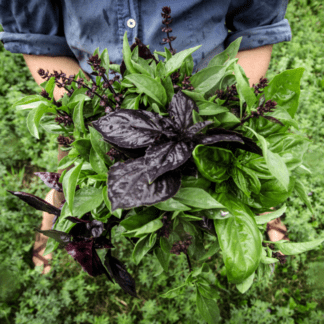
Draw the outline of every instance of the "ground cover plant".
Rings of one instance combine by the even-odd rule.
[[[151,303],[149,302],[145,303],[146,307],[142,310],[144,317],[147,321],[149,321],[155,318],[156,318],[157,313],[158,315],[157,309],[159,309],[159,312],[162,312],[163,309],[166,313],[167,305],[167,301],[161,301],[165,307],[155,309],[157,308],[155,306],[156,304],[156,300],[154,303],[154,298],[153,298]],[[282,307],[280,306],[277,311],[274,307],[272,310],[272,314],[269,313],[271,312],[267,312],[271,318],[269,321],[275,319],[272,317],[276,316],[276,318],[281,319],[280,314],[285,314],[289,316],[294,316],[293,311],[292,311],[294,306],[292,302],[290,302],[289,307],[290,307],[287,311]],[[150,267],[149,264],[145,266],[144,267],[139,274],[142,279],[140,282],[143,283],[143,286],[147,285],[148,286],[153,284],[151,283],[150,285],[150,274],[149,276],[150,270],[149,272]],[[271,300],[266,303],[258,303],[252,307],[250,307],[250,310],[255,312],[258,307],[260,311],[263,310],[267,311],[268,308],[264,308],[266,307],[270,307],[270,305],[273,305],[273,301],[272,303]],[[122,316],[123,317],[125,317],[124,322],[132,322],[134,319],[133,315],[130,314],[129,316],[127,315],[123,316],[119,315],[117,320],[119,321],[117,322],[123,322]],[[160,277],[155,277],[154,280],[159,279],[158,283],[160,284],[160,289],[157,290],[161,293],[165,290],[162,285],[164,285],[166,281],[164,276],[164,280],[160,280]],[[172,316],[174,316],[173,318],[169,317],[167,321],[172,322],[181,321],[178,316],[174,312],[170,313],[175,315]],[[226,288],[228,288],[228,284],[225,279],[224,281],[222,275],[217,276],[224,286]],[[186,322],[186,317],[188,322],[189,318],[185,315],[186,313],[182,311],[178,313],[181,314],[182,318],[182,322]],[[218,259],[218,261],[220,260],[219,256],[217,258],[215,257],[220,254],[217,254],[216,253],[216,255],[212,257],[211,262],[211,264],[215,264],[215,260]],[[46,289],[43,287],[39,288],[38,286],[37,290],[42,292],[42,294],[46,294]],[[216,265],[220,272],[220,269],[224,269],[224,264],[221,263]],[[177,262],[175,269],[181,269],[181,262]],[[34,309],[35,307],[37,308],[36,304],[37,302],[35,301],[33,302],[30,300],[29,304],[33,305]],[[127,242],[122,236],[120,236],[121,240],[125,240],[121,246],[126,246]],[[190,303],[194,302],[196,301],[192,300],[191,301],[187,303],[187,310],[191,309],[190,308]],[[82,290],[84,294],[87,294],[86,291],[88,292],[88,296],[91,296],[91,292],[86,290],[87,289]],[[118,298],[123,301],[124,301],[125,297],[121,293]],[[313,305],[310,305],[308,309],[309,310],[303,310],[310,313],[311,313],[311,308],[312,310]],[[118,258],[122,258],[124,261],[124,257],[127,257],[119,254],[122,252],[118,252]],[[135,278],[139,277],[137,272],[132,273],[133,277]],[[297,305],[298,303],[298,294],[296,294],[297,297],[291,297],[293,298],[297,301]],[[295,208],[300,208],[302,205],[297,203]],[[179,296],[179,300],[177,305],[180,305],[181,301],[181,296]],[[243,298],[249,298],[248,291],[247,293],[242,296],[248,296]],[[33,297],[33,294],[31,290],[29,293],[30,299],[32,295]],[[81,316],[80,316],[78,320],[78,321],[82,322],[83,321]],[[80,296],[80,301],[85,301],[85,299]],[[52,298],[55,299],[55,295],[53,290]],[[181,280],[176,280],[177,284],[180,284]],[[293,264],[289,266],[292,266],[296,268],[296,264],[293,263]],[[234,291],[235,290],[231,289],[231,295],[233,295]],[[180,256],[182,262],[183,261],[187,261]],[[83,284],[82,286],[82,280],[80,280],[81,287],[85,285]],[[128,252],[126,251],[125,253],[129,256],[129,250]],[[220,297],[219,303],[222,305],[221,299]],[[173,278],[177,278],[177,274],[176,276],[175,274]],[[74,287],[78,287],[77,283],[76,285],[75,283]],[[111,291],[111,286],[109,286],[109,291]],[[279,296],[276,296],[277,299],[280,300]],[[130,305],[130,301],[125,304]],[[178,309],[174,303],[172,307],[176,307]],[[84,318],[88,317],[86,315],[82,315],[84,316],[83,319]],[[273,314],[274,312],[278,313],[278,315]],[[172,268],[175,265],[171,263]],[[158,267],[158,264],[155,264],[155,267]],[[249,318],[247,314],[246,316],[247,320]],[[116,313],[115,311],[115,317],[117,312],[118,314],[118,309]],[[245,311],[243,310],[242,309],[241,314]],[[314,223],[312,227],[310,228],[314,228]],[[305,236],[306,240],[309,238]],[[181,270],[184,272],[185,268]],[[245,300],[241,300],[243,306],[243,301]],[[314,318],[315,315],[310,316]],[[171,305],[170,304],[170,309],[172,309]],[[298,314],[297,309],[295,312]],[[172,261],[174,261],[174,258],[172,258]],[[134,266],[134,272],[136,268]],[[222,271],[222,274],[224,274],[224,271]],[[226,300],[226,297],[222,299]],[[40,304],[38,307],[42,307]],[[58,307],[63,307],[61,306],[55,306]],[[27,316],[26,312],[24,314]],[[210,273],[207,275],[210,276]],[[221,308],[222,310],[222,306],[220,306]],[[26,307],[27,311],[28,307]],[[313,198],[312,196],[309,197]],[[284,275],[284,272],[283,274],[280,275]],[[298,309],[297,307],[294,308]],[[89,311],[91,312],[90,308]],[[215,280],[214,277],[213,280]],[[48,290],[47,293],[49,293]],[[146,296],[148,296],[147,293]],[[37,312],[40,313],[40,311]],[[144,258],[143,261],[145,260]],[[145,270],[146,267],[146,272]],[[260,318],[261,314],[259,317]],[[299,202],[300,203],[300,199]]]

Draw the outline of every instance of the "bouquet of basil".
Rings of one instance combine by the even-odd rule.
[[[56,215],[52,230],[36,230],[49,237],[45,254],[63,247],[90,276],[105,275],[132,296],[137,297],[135,282],[123,263],[113,256],[115,229],[133,245],[132,259],[137,266],[145,256],[156,257],[167,274],[171,254],[185,253],[188,264],[188,273],[184,284],[163,294],[163,298],[172,298],[185,292],[186,286],[195,285],[198,311],[208,323],[217,323],[220,317],[216,301],[219,297],[216,286],[204,274],[214,268],[207,260],[220,251],[225,263],[227,279],[243,293],[252,285],[256,270],[259,279],[270,274],[270,265],[278,261],[272,254],[269,242],[286,255],[302,253],[321,244],[324,239],[300,243],[290,243],[284,240],[276,242],[264,241],[262,225],[282,215],[286,209],[285,202],[295,190],[306,205],[313,212],[302,184],[298,178],[299,172],[311,172],[301,163],[310,140],[289,131],[290,126],[299,127],[294,118],[298,105],[303,68],[285,71],[270,80],[262,79],[258,85],[251,87],[243,70],[237,63],[236,56],[241,40],[237,39],[223,52],[215,56],[205,68],[193,75],[193,59],[191,55],[199,46],[176,53],[171,44],[175,37],[169,37],[170,7],[163,7],[165,41],[170,44],[170,51],[152,53],[139,39],[130,47],[125,32],[123,43],[123,60],[121,66],[110,63],[107,48],[100,55],[98,47],[89,61],[96,77],[96,83],[87,82],[82,70],[75,76],[66,77],[63,73],[51,75],[40,69],[39,74],[48,81],[41,84],[44,89],[40,95],[27,96],[14,104],[17,109],[30,109],[27,121],[30,132],[37,138],[39,127],[59,135],[58,140],[70,152],[58,163],[61,169],[74,166],[61,174],[40,171],[36,174],[50,187],[64,193],[66,201],[59,209],[40,198],[24,192],[9,191],[36,209]],[[57,103],[53,97],[55,84],[66,87],[67,93]],[[117,75],[112,81],[107,78],[109,69],[121,74],[122,82]],[[262,217],[257,215],[279,205],[279,209]],[[96,252],[103,248],[106,254]]]

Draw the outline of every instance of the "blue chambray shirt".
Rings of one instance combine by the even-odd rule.
[[[122,60],[123,37],[126,30],[130,46],[137,36],[145,45],[150,45],[150,50],[164,51],[164,47],[169,48],[169,44],[162,45],[162,38],[168,36],[160,30],[164,27],[161,14],[163,6],[170,6],[172,22],[170,26],[173,30],[169,35],[178,37],[172,43],[172,47],[178,52],[199,45],[203,45],[192,54],[194,62],[194,72],[207,66],[211,58],[222,51],[232,42],[239,37],[243,36],[239,51],[291,40],[292,36],[288,20],[284,18],[289,0],[186,0],[182,1],[158,0],[90,0],[0,0],[0,21],[5,31],[0,33],[0,39],[4,45],[5,49],[13,53],[54,56],[68,56],[77,59],[81,68],[90,75],[92,69],[86,62],[98,46],[101,53],[107,47],[110,60],[119,65]],[[108,77],[113,78],[113,74]]]

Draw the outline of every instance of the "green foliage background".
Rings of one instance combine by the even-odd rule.
[[[179,285],[188,269],[183,255],[172,257],[169,278],[164,273],[154,276],[160,266],[146,256],[137,268],[131,261],[125,262],[129,270],[135,278],[141,299],[134,299],[123,292],[117,285],[113,285],[103,276],[91,279],[64,250],[55,253],[52,265],[55,270],[46,276],[42,276],[39,269],[34,269],[31,260],[35,234],[32,228],[41,224],[42,214],[11,195],[5,190],[25,191],[44,198],[48,190],[38,177],[33,176],[33,171],[57,171],[57,149],[56,138],[41,133],[39,141],[29,134],[26,124],[26,111],[12,111],[11,105],[20,98],[41,91],[29,71],[21,54],[12,54],[0,46],[0,136],[2,140],[0,154],[0,323],[89,323],[93,324],[170,323],[204,323],[196,310],[194,295],[188,291],[174,300],[160,298],[159,294]],[[324,176],[322,170],[324,155],[324,48],[323,44],[324,30],[324,6],[321,0],[293,0],[289,2],[286,16],[292,29],[292,41],[274,45],[269,69],[266,77],[270,78],[287,69],[305,67],[301,85],[300,105],[297,114],[300,130],[291,129],[296,133],[309,137],[312,141],[305,158],[307,167],[312,171],[312,175],[301,175],[301,179],[309,195],[315,214],[311,213],[296,195],[287,200],[287,210],[282,219],[287,226],[290,241],[312,241],[324,228]],[[286,265],[276,265],[274,275],[266,281],[256,281],[251,289],[243,295],[231,284],[227,284],[221,255],[208,261],[215,265],[215,271],[209,274],[210,278],[220,289],[219,305],[224,323],[324,323],[324,264],[323,245],[318,250],[288,258]],[[117,243],[118,257],[124,261],[130,259],[131,250],[128,242],[119,236]]]

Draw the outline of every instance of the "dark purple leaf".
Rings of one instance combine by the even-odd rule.
[[[213,146],[215,146],[223,148],[227,148],[231,149],[234,153],[237,148],[257,154],[263,156],[262,151],[262,149],[251,139],[242,135],[241,133],[233,131],[220,128],[215,128],[207,130],[206,135],[215,135],[222,134],[235,135],[239,137],[243,140],[243,144],[241,141],[241,143],[236,141],[234,142],[232,141],[228,143],[222,142],[215,143]]]
[[[134,149],[130,149],[119,147],[119,146],[115,144],[111,145],[118,151],[124,154],[128,157],[133,159],[144,156],[146,151],[147,147],[140,148]]]
[[[162,134],[163,130],[159,124],[155,123],[142,111],[136,111],[125,109],[120,109],[122,110],[115,111],[97,120],[92,122],[95,129],[102,134],[103,138],[110,143],[115,144],[121,147],[134,149],[137,148],[146,147],[153,143],[158,136]]]
[[[105,248],[105,249],[109,248],[109,249],[114,247],[111,242],[110,240],[105,237],[98,237],[94,239],[94,245],[95,249],[101,249]]]
[[[123,163],[119,162],[110,167],[108,175],[108,196],[112,206],[112,211],[113,211],[119,208],[126,209],[146,205],[146,206],[155,204],[166,200],[174,196],[180,188],[181,182],[181,174],[177,171],[171,171],[164,174],[158,178],[150,185],[149,184],[147,169],[144,160],[144,156],[135,160],[129,160]]]
[[[59,179],[61,175],[62,174],[57,173],[45,172],[35,172],[34,174],[40,177],[40,178],[45,184],[47,186],[52,189],[54,189],[59,192],[63,192],[62,184],[60,182],[59,184]]]
[[[184,176],[192,176],[196,178],[198,177],[198,170],[196,165],[192,157],[192,156],[178,169],[181,171],[181,175]]]
[[[57,216],[60,216],[61,212],[61,210],[50,204],[44,200],[31,194],[23,192],[15,192],[7,190],[9,192],[25,202],[32,207],[38,210],[44,211],[50,213],[48,214],[53,214]]]
[[[84,235],[89,237],[92,236],[96,238],[100,236],[104,230],[104,224],[100,221],[95,220],[89,221],[91,220],[86,220],[80,219],[76,217],[69,216],[65,218],[67,219],[74,223],[81,224],[87,229],[88,233],[87,234],[89,235]]]
[[[104,263],[112,277],[124,291],[134,297],[138,297],[136,291],[135,282],[133,278],[128,272],[125,265],[117,259],[113,257],[107,253],[105,258],[105,262]]]
[[[94,239],[88,239],[90,240],[79,241],[68,243],[65,247],[66,251],[82,266],[83,270],[87,272],[90,276],[94,277],[98,276],[102,274],[106,274],[109,279],[111,279],[103,265],[95,249],[94,244]]]
[[[192,152],[189,145],[183,142],[173,142],[171,141],[166,143],[158,145],[153,145],[148,148],[144,157],[145,164],[147,168],[149,183],[151,183],[157,178],[161,175],[169,171],[174,170],[187,161],[190,157]]]
[[[65,246],[72,241],[72,235],[61,231],[53,230],[41,230],[35,227],[34,229],[39,232],[55,240],[60,243],[60,247],[64,247]]]
[[[183,93],[184,92],[180,91],[178,93],[173,96],[171,102],[170,102],[168,110],[170,118],[174,121],[177,126],[178,129],[183,130],[184,130],[193,125],[192,112],[193,109],[197,110],[198,109],[194,101]]]
[[[199,122],[195,124],[186,130],[186,135],[191,136],[193,136],[209,125],[213,124],[213,122],[211,121],[202,121],[204,122]]]
[[[195,136],[195,141],[197,144],[201,144],[208,145],[213,144],[219,142],[233,142],[231,141],[238,142],[244,144],[244,142],[241,138],[236,135],[218,134],[220,135],[209,135],[199,134]]]

